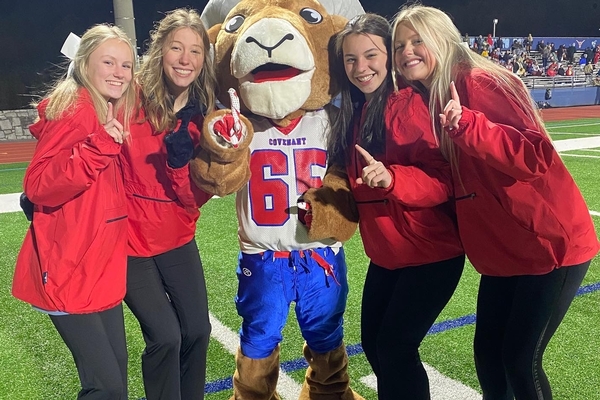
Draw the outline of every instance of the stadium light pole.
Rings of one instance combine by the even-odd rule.
[[[113,0],[113,6],[115,22],[115,25],[119,26],[126,33],[130,40],[136,50],[136,57],[137,55],[137,44],[135,28],[135,22],[133,6],[133,0]]]
[[[498,22],[498,19],[496,18],[494,19],[493,20],[493,30],[492,37],[496,38],[496,26]]]

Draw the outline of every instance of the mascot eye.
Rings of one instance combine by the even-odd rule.
[[[237,15],[233,17],[226,23],[225,29],[228,33],[232,33],[239,29],[245,20],[244,16],[240,15]]]
[[[316,24],[320,23],[323,19],[322,15],[317,11],[313,9],[309,8],[305,8],[300,11],[300,16],[308,22],[308,23],[312,24]]]

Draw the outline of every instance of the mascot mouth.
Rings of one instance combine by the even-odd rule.
[[[303,72],[296,68],[281,64],[272,63],[268,63],[258,67],[251,71],[253,78],[253,83],[260,83],[270,81],[282,81],[290,79],[299,75]]]

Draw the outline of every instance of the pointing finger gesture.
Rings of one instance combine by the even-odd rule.
[[[451,98],[444,108],[442,114],[439,114],[441,126],[451,131],[452,130],[458,128],[458,124],[462,116],[462,110],[459,96],[455,86],[454,82],[450,82],[450,90]]]
[[[112,102],[109,101],[107,104],[107,108],[106,123],[107,124],[113,119],[114,119],[113,105]]]
[[[360,154],[367,164],[362,170],[362,176],[355,181],[359,184],[365,184],[372,188],[374,187],[387,188],[391,184],[392,178],[390,173],[381,161],[377,161],[369,152],[357,144],[355,147],[359,154]]]
[[[355,147],[359,153],[366,162],[368,166],[372,165],[376,162],[369,152],[360,146],[361,145],[356,144]]]

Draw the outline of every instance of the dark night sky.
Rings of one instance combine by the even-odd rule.
[[[30,93],[43,82],[49,82],[53,63],[61,62],[60,47],[70,31],[80,35],[92,24],[104,22],[115,22],[112,12],[113,4],[112,0],[0,0],[0,109],[10,109],[23,107],[31,101]],[[492,20],[497,17],[496,34],[500,36],[525,36],[531,32],[533,36],[600,36],[600,0],[437,0],[421,0],[425,4],[440,8],[451,15],[461,32],[474,35],[491,33],[493,25]],[[207,1],[165,0],[133,0],[138,48],[145,49],[144,44],[153,23],[162,17],[162,12],[186,6],[201,10]],[[378,13],[391,18],[405,0],[361,0],[365,10]]]

